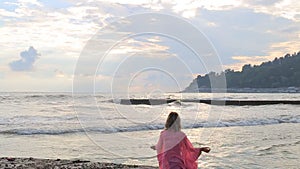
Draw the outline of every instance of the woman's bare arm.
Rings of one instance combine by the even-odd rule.
[[[211,149],[208,147],[202,147],[201,146],[200,151],[204,151],[205,153],[209,153]]]

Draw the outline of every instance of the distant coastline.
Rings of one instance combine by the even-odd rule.
[[[221,72],[210,72],[204,75],[199,75],[187,86],[183,92],[211,92],[211,88],[213,88],[213,92],[218,92],[247,93],[300,93],[300,52],[291,55],[287,53],[284,57],[276,58],[272,61],[264,62],[259,65],[254,65],[247,64],[243,66],[241,71],[237,71],[229,69]],[[219,84],[225,84],[222,86],[218,86],[225,89],[220,90],[215,88]]]
[[[224,93],[222,92],[231,93],[300,93],[300,88],[298,87],[288,87],[284,88],[236,88],[218,89],[214,89],[213,92],[217,92]],[[180,92],[183,93],[210,93],[212,92],[211,88],[200,88],[194,87],[196,88],[189,88],[182,91]]]

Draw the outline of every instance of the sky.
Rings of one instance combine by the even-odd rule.
[[[287,54],[300,51],[300,2],[296,0],[188,0],[182,1],[160,0],[156,1],[136,0],[128,1],[120,0],[0,0],[0,92],[38,91],[45,92],[94,91],[105,92],[145,92],[149,94],[179,91],[187,87],[198,74],[202,75],[211,71],[219,71],[227,69],[240,70],[244,64],[259,64]],[[147,16],[152,13],[160,14],[156,16]]]

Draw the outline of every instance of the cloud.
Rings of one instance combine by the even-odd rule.
[[[159,59],[164,59],[164,58],[173,56],[173,54],[168,53],[169,47],[167,44],[165,44],[160,43],[163,39],[157,36],[144,35],[139,36],[141,37],[136,37],[125,40],[121,43],[113,48],[110,52],[110,54],[113,54],[114,60],[117,59],[122,59],[126,56],[132,56],[134,55],[139,57],[143,56],[144,57],[153,57]]]
[[[242,69],[243,65],[248,64],[255,65],[259,65],[263,62],[269,61],[268,60],[268,56],[233,56],[232,59],[238,61],[238,63],[236,63],[228,65],[225,66],[226,69],[232,69],[238,71],[240,71]]]
[[[227,65],[224,67],[236,70],[241,70],[243,66],[243,65],[248,64],[255,65],[259,65],[263,62],[271,61],[275,58],[283,57],[286,53],[292,54],[300,50],[300,42],[296,41],[291,41],[275,43],[271,45],[270,46],[268,51],[269,51],[266,55],[254,56],[233,56],[232,59],[238,61],[238,63]]]
[[[265,13],[273,16],[282,17],[291,20],[299,22],[300,21],[298,17],[296,16],[300,14],[299,8],[300,2],[297,0],[270,0],[266,1],[260,0],[244,0],[243,4],[241,5],[250,9],[254,9],[255,12],[260,13]]]
[[[283,0],[267,0],[269,1],[263,0],[244,0],[244,3],[251,5],[257,5],[268,6],[275,5],[275,4],[280,2],[281,1]]]
[[[14,61],[12,61],[9,65],[11,69],[11,70],[16,71],[32,71],[33,69],[33,65],[40,55],[37,51],[38,50],[34,49],[31,45],[27,51],[26,50],[20,53],[20,55],[21,59]]]
[[[262,61],[272,60],[276,57],[283,56],[286,52],[293,53],[299,50],[300,21],[299,0],[271,0],[267,1],[259,0],[216,0],[212,1],[198,0],[189,0],[185,1],[175,0],[158,0],[154,1],[134,0],[127,1],[119,0],[54,0],[50,2],[45,0],[3,0],[0,4],[0,64],[0,74],[6,83],[5,87],[1,84],[1,90],[18,89],[23,90],[25,85],[50,86],[62,89],[61,86],[56,85],[58,80],[65,86],[71,87],[70,80],[78,57],[89,39],[103,27],[125,16],[147,12],[157,12],[170,15],[181,16],[201,30],[208,38],[215,47],[221,58],[223,64],[228,68],[239,70],[243,64],[258,64]],[[191,77],[182,80],[184,74],[195,76],[209,71],[202,62],[181,44],[172,39],[162,38],[158,36],[138,36],[130,39],[125,39],[113,48],[108,54],[96,75],[99,82],[99,88],[110,90],[110,83],[114,72],[123,59],[125,63],[121,65],[122,71],[118,71],[119,85],[126,84],[125,78],[130,76],[135,72],[146,66],[158,66],[175,75],[184,86],[191,82]],[[16,55],[15,51],[23,51],[28,44],[28,39],[43,55],[43,59],[38,60],[38,70],[30,73],[21,73],[10,71],[32,71],[37,58],[27,60],[22,57],[13,59],[9,56]],[[165,85],[163,81],[155,86],[157,72],[151,72],[142,75],[132,84],[140,88],[149,87],[159,88],[159,85]],[[166,29],[170,32],[174,31],[176,27],[160,26],[160,30]],[[96,52],[92,54],[98,57],[97,53],[104,45],[97,44]],[[90,69],[92,64],[88,63],[82,63],[86,69]],[[11,84],[21,80],[28,84],[17,85],[21,83]],[[29,76],[26,80],[20,76]],[[184,36],[192,36],[190,32]],[[184,70],[185,67],[192,70]],[[141,78],[149,76],[153,78]],[[143,84],[150,84],[144,87]]]
[[[283,55],[273,55],[273,53],[284,52],[296,52],[300,49],[293,47],[295,51],[289,50],[281,50],[284,48],[289,48],[294,42],[299,40],[299,23],[283,17],[278,16],[274,16],[264,12],[256,12],[255,9],[251,9],[244,7],[222,11],[215,11],[203,9],[199,9],[198,17],[192,20],[194,22],[199,23],[200,27],[203,31],[210,39],[220,55],[222,59],[223,64],[227,67],[236,69],[240,69],[243,64],[248,64],[244,61],[249,61],[256,64],[261,60],[257,56],[263,56],[267,60],[272,60],[276,57],[279,57]],[[253,57],[253,59],[249,60],[233,58],[235,56],[246,56]],[[217,26],[205,26],[204,22],[213,22]],[[281,49],[274,47],[274,44],[280,44]]]
[[[55,71],[54,69],[55,75],[56,77],[60,78],[64,78],[65,76],[64,72],[60,70],[56,69]]]

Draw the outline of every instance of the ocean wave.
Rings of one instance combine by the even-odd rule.
[[[186,127],[189,128],[199,128],[218,127],[225,127],[244,126],[252,126],[269,125],[285,123],[300,123],[300,118],[297,116],[294,117],[287,117],[280,119],[282,118],[277,118],[259,119],[251,119],[245,120],[239,119],[235,120],[223,121],[222,120],[215,122],[211,122],[195,123],[188,126]]]
[[[143,124],[141,125],[121,127],[123,126],[117,126],[95,127],[84,128],[70,129],[62,129],[60,130],[56,129],[50,130],[52,129],[33,129],[31,128],[27,129],[21,128],[23,129],[15,129],[0,131],[0,134],[5,134],[28,135],[39,135],[37,134],[46,135],[58,135],[78,133],[88,132],[99,133],[106,133],[106,134],[122,132],[132,132],[136,131],[155,130],[159,130],[164,128],[164,124]],[[252,119],[244,120],[240,119],[224,121],[206,122],[197,122],[183,125],[183,129],[200,128],[205,128],[222,127],[245,126],[250,126],[269,125],[285,123],[300,123],[300,116],[290,116],[283,119],[278,118],[268,119]]]
[[[259,149],[259,151],[264,152],[272,151],[278,148],[288,146],[295,146],[300,143],[300,141],[295,141],[297,142],[291,142],[279,144],[274,144],[267,147],[265,147],[261,149]]]
[[[4,125],[9,126],[13,125],[15,126],[34,125],[44,125],[63,124],[75,124],[78,122],[78,118],[77,116],[72,114],[72,115],[53,116],[27,116],[21,115],[8,118],[9,117],[0,117],[0,125]]]
[[[71,134],[89,132],[98,133],[102,133],[106,134],[122,132],[131,132],[136,131],[151,130],[155,130],[162,129],[163,127],[163,125],[157,125],[151,126],[153,125],[149,125],[145,126],[139,126],[125,127],[121,127],[101,128],[87,128],[69,129],[59,130],[55,129],[51,130],[52,129],[15,129],[0,131],[0,134],[22,135],[58,135]]]
[[[119,104],[120,102],[120,100],[115,99],[117,100],[109,99],[103,99],[105,100],[100,100],[98,101],[97,99],[97,102],[102,103],[115,103]]]
[[[30,95],[26,95],[23,97],[28,99],[29,98],[59,98],[57,99],[64,98],[72,98],[72,95],[68,94],[34,94]]]
[[[44,129],[46,130],[40,129],[12,129],[10,130],[0,131],[0,134],[4,134],[21,135],[60,135],[73,133],[77,133],[84,132],[84,130],[82,129],[77,129],[59,130],[54,130]]]
[[[0,96],[0,100],[5,101],[12,101],[10,100],[16,101],[20,101],[24,102],[25,101],[40,100],[54,100],[71,99],[72,97],[72,95],[68,94],[25,94],[23,95],[2,95]]]
[[[52,99],[56,99],[73,98],[77,99],[88,98],[92,98],[101,99],[106,97],[103,95],[84,94],[75,94],[69,93],[63,94],[65,93],[55,94],[57,93],[49,94],[38,93],[36,94],[27,94],[14,96],[8,95],[0,96],[3,98],[19,98],[21,97],[27,99],[43,98]]]

